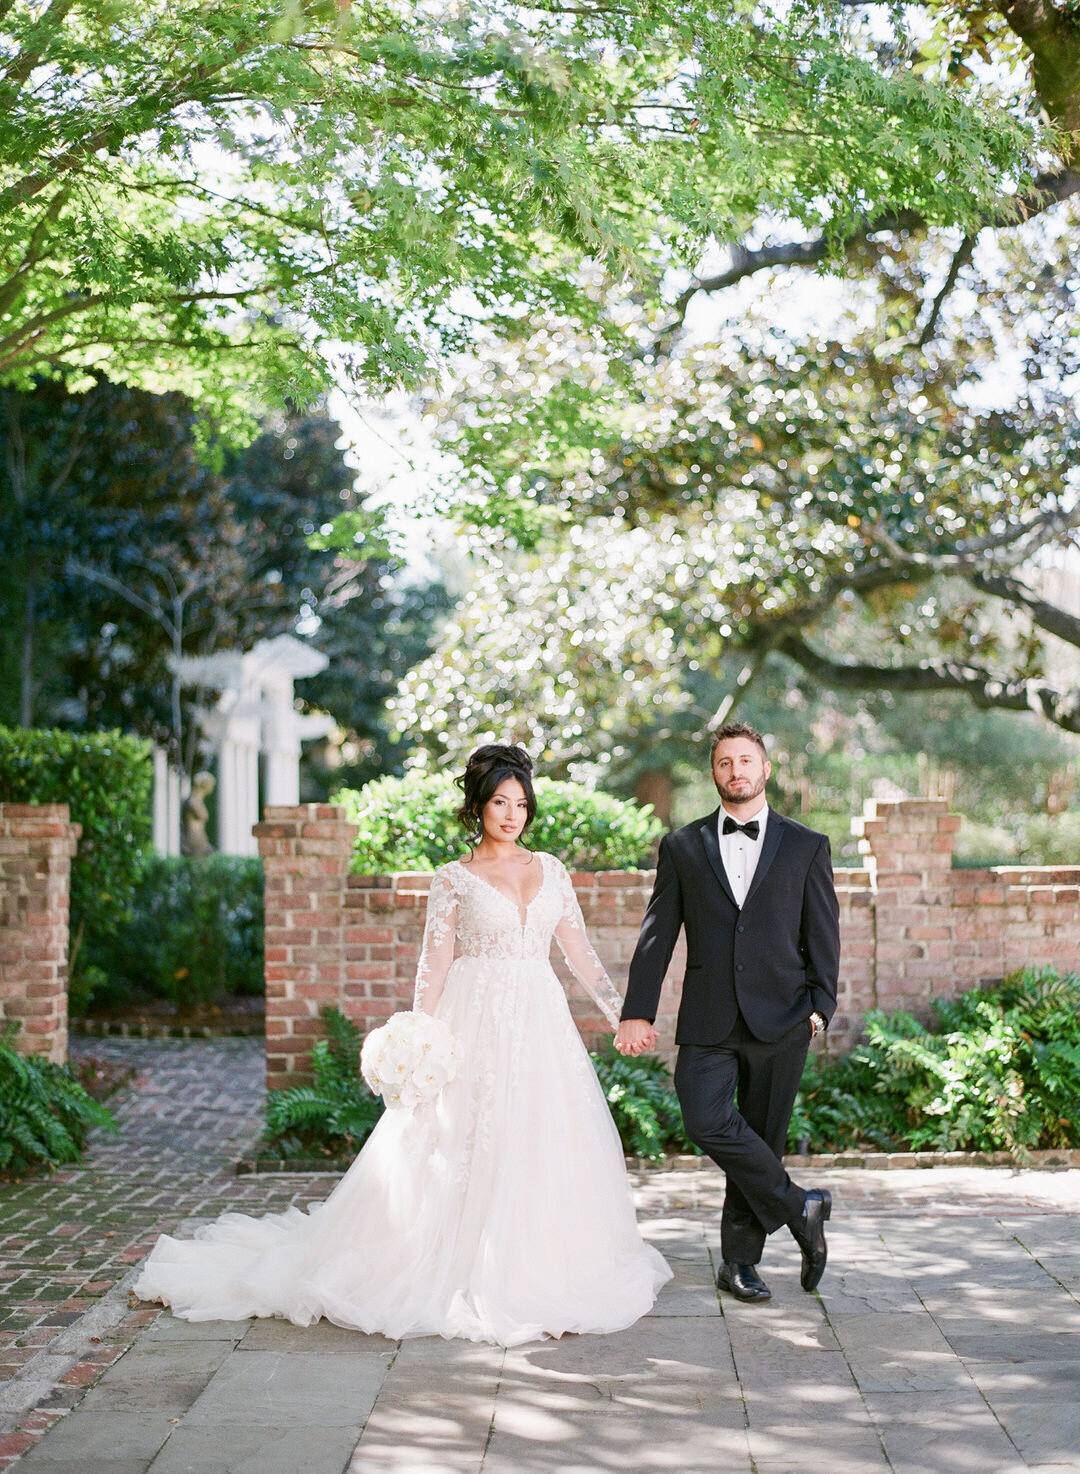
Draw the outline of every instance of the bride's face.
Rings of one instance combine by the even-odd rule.
[[[528,813],[527,798],[522,784],[517,779],[507,778],[502,781],[482,809],[482,824],[485,837],[501,842],[514,841],[519,837],[526,824]]]

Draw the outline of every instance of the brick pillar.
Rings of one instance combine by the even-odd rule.
[[[841,869],[833,871],[840,912],[841,954],[837,1009],[830,1023],[824,1042],[830,1052],[847,1050],[858,1040],[865,1014],[876,1006],[875,915],[876,896],[872,888],[871,876],[866,869]]]
[[[0,803],[0,1016],[22,1024],[14,1043],[21,1052],[41,1054],[60,1064],[67,1058],[69,902],[71,862],[82,827],[71,823],[67,804],[24,805]]]
[[[335,805],[303,804],[265,808],[263,822],[253,826],[265,870],[265,952],[267,1089],[280,1089],[307,1079],[309,1050],[324,1031],[318,1013],[327,1004],[342,1008],[346,997],[345,895],[356,827],[345,819],[345,809]]]
[[[868,801],[864,815],[852,821],[875,893],[874,920],[875,1006],[888,1010],[904,1009],[926,1018],[931,999],[956,993],[953,894],[951,863],[961,816],[950,814],[945,800]]]

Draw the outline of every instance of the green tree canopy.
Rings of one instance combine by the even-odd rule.
[[[657,0],[541,0],[527,7],[486,0],[418,5],[401,0],[265,0],[213,6],[201,0],[2,0],[0,25],[0,373],[25,389],[35,373],[61,374],[78,387],[88,372],[241,410],[266,393],[305,402],[336,372],[375,388],[416,377],[436,353],[470,343],[476,318],[502,332],[546,308],[595,319],[596,297],[574,264],[587,257],[598,271],[630,272],[647,296],[669,262],[693,262],[706,239],[729,239],[765,211],[821,232],[823,255],[842,253],[845,240],[872,220],[908,218],[972,227],[990,211],[1012,218],[1060,184],[1039,155],[1052,142],[1043,125],[1000,100],[993,76],[914,74],[894,40],[882,43],[843,0],[687,2],[676,9]]]

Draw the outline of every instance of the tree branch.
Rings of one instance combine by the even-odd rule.
[[[714,276],[697,280],[684,290],[673,305],[673,318],[659,329],[656,341],[661,344],[681,327],[690,303],[698,292],[712,293],[723,290],[763,270],[787,266],[807,267],[818,264],[838,250],[846,257],[875,234],[901,231],[920,232],[930,228],[930,222],[915,210],[880,215],[867,220],[838,245],[824,235],[805,241],[789,242],[750,250],[737,243],[731,246],[731,264],[728,269]],[[989,227],[1006,228],[1023,222],[1080,192],[1080,169],[1064,169],[1040,175],[1031,190],[1006,202],[1001,210],[989,213],[973,230]]]
[[[971,261],[977,239],[977,235],[966,235],[954,255],[945,281],[933,302],[928,318],[919,336],[917,346],[922,349],[931,341],[934,336],[944,303],[955,287],[960,271]]]
[[[14,91],[18,91],[42,59],[51,35],[62,25],[68,13],[74,6],[76,0],[51,0],[27,34],[28,46],[13,57],[3,73],[3,80]]]
[[[876,564],[862,564],[855,575],[868,568],[874,570],[872,577],[875,584],[880,583],[880,573],[889,572],[896,581],[941,574],[969,578],[984,571],[993,572],[1014,568],[1028,561],[1044,547],[1080,527],[1080,500],[1070,508],[1056,506],[1024,521],[1011,524],[1002,531],[980,538],[960,541],[947,553],[907,549],[882,527],[872,527],[869,538],[885,557]],[[857,587],[848,576],[839,580],[844,587]],[[991,562],[987,555],[993,553],[1002,554]]]
[[[164,629],[171,638],[175,636],[176,627],[162,606],[144,598],[127,585],[109,573],[96,569],[77,560],[70,559],[67,566],[70,573],[107,588],[121,597]]]
[[[1049,118],[1068,134],[1080,133],[1080,26],[1073,12],[1048,0],[994,0],[995,6],[1010,28],[1030,51],[1036,92]]]
[[[54,224],[71,194],[70,189],[65,188],[58,191],[42,213],[32,232],[22,259],[4,282],[0,284],[0,318],[5,317],[23,292],[27,272],[43,258],[49,227]]]
[[[775,649],[789,657],[816,679],[829,686],[850,689],[879,689],[908,692],[957,691],[967,694],[978,707],[1034,712],[1065,731],[1080,733],[1080,687],[1061,692],[1036,680],[1001,677],[978,667],[947,661],[926,661],[914,666],[885,666],[837,661],[812,649],[799,634],[789,633],[776,642]]]
[[[768,648],[761,648],[754,657],[740,672],[731,691],[724,697],[707,723],[707,730],[714,731],[726,723],[758,677],[763,669],[770,653]]]
[[[1003,573],[988,571],[970,575],[968,581],[977,589],[1000,599],[1015,607],[1023,608],[1039,628],[1080,649],[1080,618],[1047,601],[1018,580]]]

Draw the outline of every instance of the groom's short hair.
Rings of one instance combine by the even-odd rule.
[[[744,738],[757,744],[766,760],[768,756],[765,740],[762,734],[750,724],[742,722],[735,722],[726,724],[715,730],[712,736],[710,750],[710,764],[714,757],[718,745],[725,740],[737,738]]]

